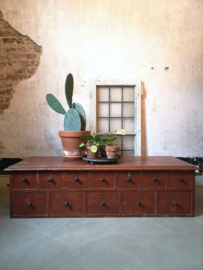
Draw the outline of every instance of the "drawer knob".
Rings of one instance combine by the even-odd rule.
[[[31,202],[27,202],[27,206],[30,207],[32,206],[32,203]]]
[[[69,202],[65,202],[65,203],[66,208],[69,204]]]
[[[105,202],[102,201],[101,204],[101,206],[105,206]]]
[[[76,177],[75,180],[75,182],[79,182],[79,178]]]
[[[131,182],[131,178],[128,177],[127,180],[129,182]]]
[[[140,206],[141,206],[141,202],[139,201],[137,201],[137,205]]]
[[[26,178],[22,178],[22,182],[26,182]]]
[[[173,203],[176,207],[178,205],[176,201],[173,201]]]
[[[101,181],[104,182],[105,182],[105,178],[101,178]]]
[[[178,181],[179,180],[181,182],[183,182],[183,178],[179,177]]]
[[[53,182],[53,178],[51,176],[48,180],[48,182]]]
[[[157,178],[155,177],[153,177],[153,181],[156,182],[157,182]]]

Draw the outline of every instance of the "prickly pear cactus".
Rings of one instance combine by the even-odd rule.
[[[66,77],[65,88],[65,93],[67,101],[68,104],[70,109],[72,108],[72,103],[73,89],[74,81],[73,83],[73,78],[72,74],[68,74],[67,79]]]
[[[64,130],[67,131],[84,131],[86,128],[86,116],[83,107],[78,103],[72,103],[73,89],[74,81],[73,83],[73,78],[72,74],[68,74],[65,84],[65,93],[67,101],[68,104],[70,109],[66,112],[60,102],[51,94],[47,94],[46,97],[47,102],[50,107],[55,111],[61,114],[65,114],[64,123]]]
[[[78,103],[73,103],[73,108],[79,113],[81,120],[81,131],[84,131],[86,128],[86,117],[85,112],[82,106]]]
[[[70,109],[66,112],[64,120],[64,130],[67,131],[81,131],[81,119],[79,113],[74,109]]]

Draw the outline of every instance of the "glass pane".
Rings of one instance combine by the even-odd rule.
[[[121,117],[121,104],[111,103],[110,106],[110,117]]]
[[[98,103],[97,106],[97,116],[100,117],[109,117],[109,107],[108,103]]]
[[[126,87],[124,88],[123,89],[123,101],[134,101],[134,88]]]
[[[123,117],[134,117],[134,104],[128,103],[123,103]]]
[[[123,156],[134,156],[134,151],[123,151]]]
[[[110,119],[110,132],[114,132],[116,129],[120,129],[121,127],[121,119]]]
[[[114,87],[110,89],[110,101],[121,101],[121,88],[114,88]]]
[[[100,133],[109,132],[109,119],[97,119],[97,132]]]
[[[97,101],[109,101],[109,89],[107,88],[100,87],[102,88],[97,88]]]
[[[134,150],[134,136],[123,136],[123,149],[128,150]]]
[[[123,129],[127,130],[126,131],[126,133],[134,133],[134,119],[128,118],[130,119],[126,118],[128,119],[123,119]]]

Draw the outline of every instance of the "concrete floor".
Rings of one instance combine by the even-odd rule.
[[[78,219],[71,218],[63,219],[9,219],[9,189],[5,184],[0,185],[0,270],[32,270],[36,269],[41,270],[105,270],[173,270],[203,270],[203,187],[196,187],[196,218],[191,218],[96,218],[88,219],[84,218]],[[1,183],[3,183],[2,176]]]

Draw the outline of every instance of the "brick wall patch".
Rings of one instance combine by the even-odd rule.
[[[22,35],[14,29],[13,29],[11,25],[3,19],[3,15],[0,10],[0,115],[3,114],[4,110],[9,108],[11,99],[13,98],[13,94],[15,93],[14,88],[21,80],[27,79],[33,76],[36,72],[40,63],[40,59],[42,52],[42,47],[38,45],[27,36]]]

